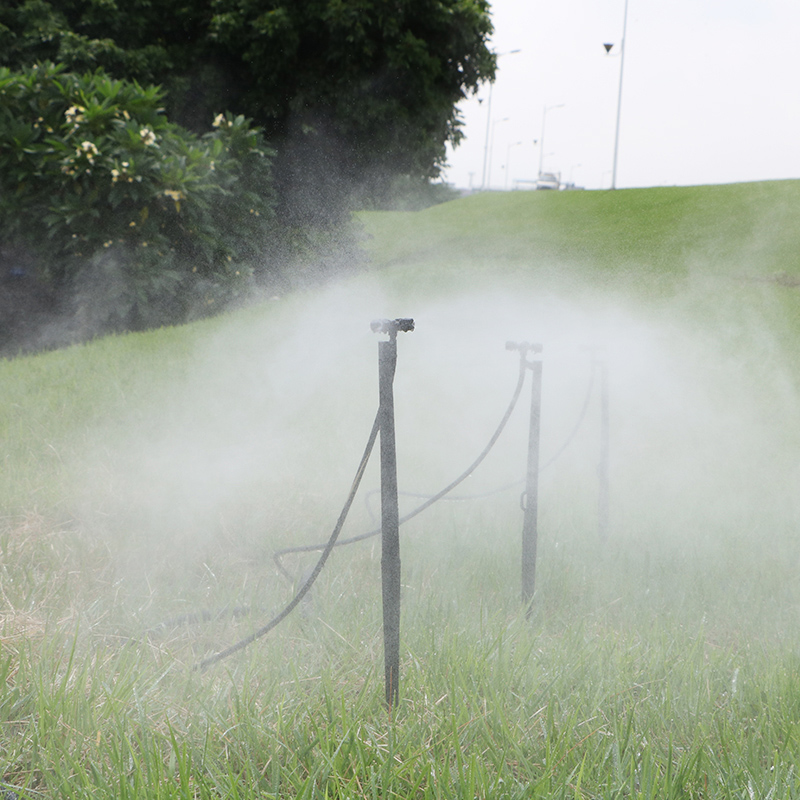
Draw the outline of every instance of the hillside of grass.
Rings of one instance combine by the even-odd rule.
[[[25,798],[478,798],[789,798],[799,796],[800,595],[798,591],[800,324],[800,181],[722,186],[591,192],[481,194],[416,212],[359,214],[368,266],[340,281],[182,327],[119,336],[0,363],[0,789]],[[288,581],[271,558],[278,548],[325,541],[337,520],[377,407],[377,341],[371,319],[413,315],[417,329],[399,336],[395,397],[401,508],[405,510],[454,479],[484,447],[512,398],[520,363],[505,341],[528,339],[544,346],[537,584],[530,619],[519,602],[520,483],[527,460],[529,389],[487,461],[457,491],[459,501],[438,504],[403,528],[403,600],[400,703],[390,716],[383,704],[380,545],[376,538],[334,552],[307,602],[269,635],[207,671],[194,666],[255,630],[286,603],[317,557],[313,553],[287,556]],[[602,425],[600,363],[607,372],[610,415],[611,528],[608,542],[598,538],[598,468]],[[379,476],[375,455],[342,535],[360,534],[375,525]]]
[[[368,249],[377,265],[387,267],[442,269],[446,278],[463,268],[469,273],[482,269],[503,272],[546,272],[554,268],[579,270],[582,279],[603,280],[615,275],[645,281],[663,274],[682,275],[695,265],[712,273],[763,278],[779,272],[794,276],[800,272],[800,234],[797,223],[800,204],[800,181],[607,191],[482,193],[417,212],[381,212],[360,214],[371,240]]]

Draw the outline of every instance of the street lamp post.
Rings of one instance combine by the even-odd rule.
[[[621,108],[623,85],[624,64],[628,6],[628,0],[625,0],[624,11],[622,41],[621,39],[620,71],[618,97],[615,138],[611,186],[612,191],[616,188],[616,183],[618,154]]]
[[[492,98],[494,81],[491,81],[487,103],[487,122],[484,151],[483,169],[482,176],[481,190],[487,189],[487,168],[490,144],[490,135],[492,120],[491,114]],[[497,54],[497,58],[507,55],[519,53],[521,49],[514,50]]]
[[[491,137],[489,149],[488,183],[484,188],[491,189],[492,171],[492,161],[495,137],[495,128],[498,123],[509,121],[509,116],[501,119],[497,119],[492,122]]]
[[[523,143],[520,141],[509,144],[507,148],[506,166],[505,185],[505,189],[508,190],[509,183],[510,179],[510,159],[511,151],[513,147],[521,145]]]
[[[542,131],[540,141],[540,149],[539,170],[538,172],[540,178],[542,174],[543,166],[545,134],[546,118],[548,111],[564,107],[565,104],[557,104],[559,105],[547,106],[544,107],[543,112]]]
[[[481,187],[481,190],[486,190],[487,168],[490,134],[491,118],[491,106],[492,100],[493,82],[491,82],[487,104],[487,124],[485,141],[483,167]]]

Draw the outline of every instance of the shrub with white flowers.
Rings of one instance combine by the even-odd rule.
[[[126,324],[135,319],[137,326],[178,321],[199,305],[212,309],[237,290],[268,252],[274,232],[273,194],[270,164],[273,153],[247,119],[219,113],[210,133],[200,137],[168,122],[161,109],[162,95],[159,89],[111,79],[101,71],[83,75],[65,72],[61,66],[45,63],[16,73],[0,67],[0,242],[25,247],[38,261],[43,277],[64,288],[112,268],[124,287],[115,315]]]

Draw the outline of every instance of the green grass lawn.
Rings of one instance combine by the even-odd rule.
[[[800,236],[797,223],[800,185],[795,181],[701,187],[642,189],[608,192],[527,193],[523,192],[479,194],[418,213],[378,213],[362,215],[368,232],[375,237],[370,248],[378,264],[397,269],[397,280],[404,280],[408,270],[425,270],[432,289],[441,281],[445,291],[450,291],[454,272],[480,273],[494,281],[498,272],[554,277],[554,271],[567,281],[574,279],[594,285],[621,281],[627,286],[684,277],[695,265],[706,274],[756,278],[772,277],[776,271],[796,276],[800,268]]]
[[[413,213],[359,214],[370,266],[346,280],[187,326],[119,337],[0,363],[2,468],[0,492],[0,780],[25,798],[800,798],[800,539],[799,469],[800,182],[593,192],[481,194]],[[516,383],[517,357],[504,349],[507,339],[543,343],[542,461],[570,442],[562,457],[542,474],[537,589],[530,621],[519,606],[520,487],[470,501],[441,503],[403,528],[402,700],[391,716],[383,705],[379,543],[375,539],[334,552],[309,601],[265,639],[205,672],[192,667],[255,629],[291,598],[293,589],[271,562],[274,549],[327,539],[348,490],[377,406],[376,338],[368,328],[373,317],[414,316],[417,331],[401,335],[395,388],[400,486],[406,492],[433,493],[458,475],[482,449],[503,413]],[[483,495],[524,477],[528,392],[494,452],[456,494]],[[602,544],[597,535],[598,384],[591,381],[593,357],[608,364],[611,408],[611,537]],[[343,536],[374,526],[360,497]],[[290,556],[285,566],[299,578],[313,556]],[[229,610],[204,624],[188,624],[186,614]],[[377,466],[370,465],[361,495],[378,486]]]

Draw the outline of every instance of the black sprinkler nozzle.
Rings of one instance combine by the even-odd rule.
[[[414,320],[409,318],[398,318],[393,320],[385,319],[376,320],[371,323],[371,330],[375,333],[381,333],[395,335],[399,332],[410,332],[414,330],[415,326]]]
[[[519,343],[508,341],[506,344],[506,350],[512,351],[515,350],[519,351],[524,354],[529,352],[534,353],[541,353],[543,349],[542,344],[523,342]]]

